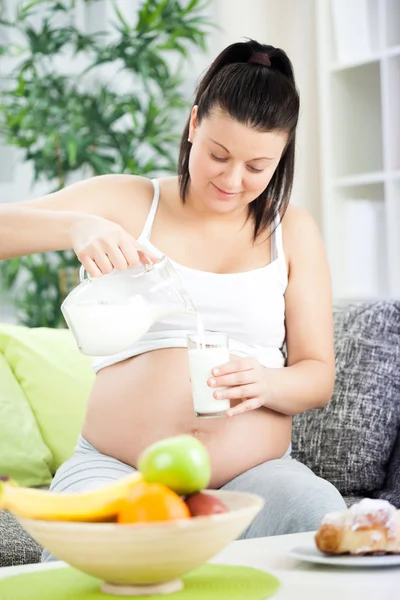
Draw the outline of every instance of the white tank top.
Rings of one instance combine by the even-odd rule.
[[[271,262],[266,266],[249,271],[236,273],[220,274],[193,269],[182,265],[170,259],[202,320],[205,331],[228,332],[230,353],[239,356],[257,358],[264,367],[277,368],[284,366],[285,360],[283,349],[285,338],[285,302],[284,295],[288,281],[287,271],[282,242],[282,228],[279,219],[271,239]],[[186,347],[186,334],[196,333],[196,319],[192,316],[183,314],[167,318],[154,324],[143,337],[126,350],[114,355],[93,358],[93,368],[96,373],[101,369],[126,359],[149,351],[174,347]],[[153,179],[154,195],[149,214],[138,241],[158,256],[164,255],[150,242],[151,231],[159,203],[160,189],[158,180]]]

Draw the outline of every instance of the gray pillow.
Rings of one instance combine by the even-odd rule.
[[[15,565],[27,564],[40,562],[42,548],[20,525],[13,515],[0,510],[0,567]]]
[[[382,491],[378,491],[373,494],[373,497],[384,499],[390,502],[400,510],[400,431],[398,434],[396,443],[388,462],[386,479]]]
[[[322,409],[314,409],[295,417],[293,435],[293,455],[308,466],[318,475],[333,483],[342,494],[356,494],[369,495],[372,491],[382,489],[385,479],[385,470],[396,441],[400,425],[400,302],[384,301],[338,308],[334,313],[335,337],[336,377],[334,394],[328,405]]]

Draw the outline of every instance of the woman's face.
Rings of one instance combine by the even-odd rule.
[[[271,179],[278,164],[287,142],[287,134],[283,132],[261,132],[240,123],[219,109],[214,109],[209,116],[203,119],[200,126],[197,122],[197,106],[192,109],[189,133],[189,138],[192,144],[189,161],[189,170],[191,182],[189,196],[192,194],[201,199],[206,208],[216,213],[227,213],[245,207],[264,191]]]

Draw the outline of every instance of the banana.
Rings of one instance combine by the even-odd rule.
[[[0,509],[10,512],[17,516],[33,519],[59,521],[105,521],[110,520],[118,513],[121,502],[128,496],[133,487],[144,479],[140,473],[136,472],[93,490],[73,493],[57,493],[20,486],[14,481],[5,477],[0,478]]]

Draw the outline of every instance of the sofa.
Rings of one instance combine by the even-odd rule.
[[[294,418],[292,446],[293,456],[307,465],[318,475],[332,482],[343,495],[348,506],[365,497],[387,499],[400,509],[400,301],[375,301],[367,303],[341,306],[334,309],[336,380],[333,396],[326,407],[308,411]],[[5,474],[30,487],[47,487],[57,467],[72,454],[84,415],[86,403],[93,380],[90,359],[80,354],[68,330],[34,329],[0,323],[0,475]],[[41,548],[20,526],[11,514],[0,511],[0,567],[40,561]]]

